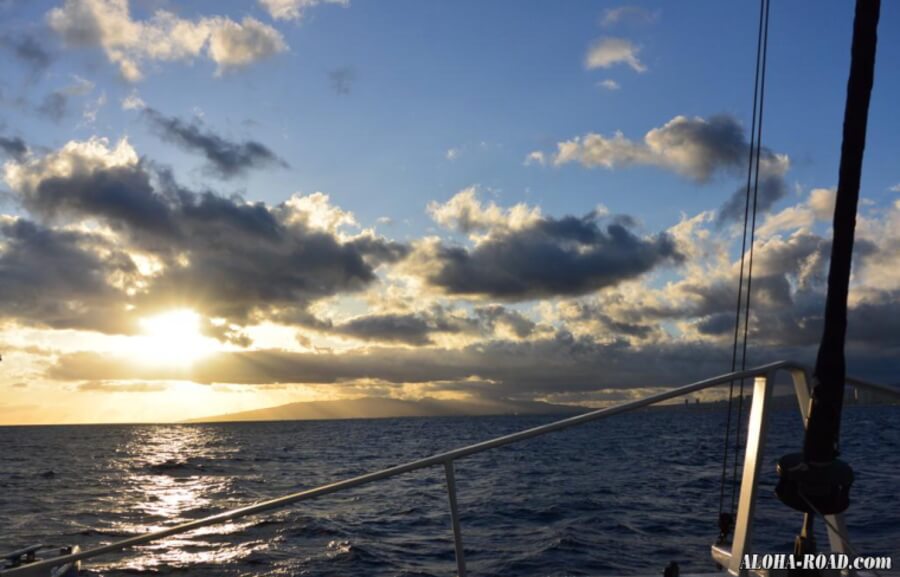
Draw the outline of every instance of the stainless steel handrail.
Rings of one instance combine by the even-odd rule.
[[[738,380],[771,375],[781,370],[807,372],[805,366],[789,361],[780,361],[745,370],[729,373],[696,382],[633,401],[592,411],[554,422],[434,455],[381,470],[231,510],[203,518],[71,554],[54,557],[18,567],[0,571],[0,577],[36,575],[41,571],[73,561],[87,559],[158,540],[170,536],[279,508],[306,500],[436,465],[444,466],[446,471],[459,575],[465,577],[465,566],[456,503],[455,481],[452,472],[452,461],[471,455],[615,415],[632,411],[681,396]],[[852,379],[854,385],[886,392],[900,398],[900,392],[890,387]]]

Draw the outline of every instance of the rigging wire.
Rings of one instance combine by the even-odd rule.
[[[769,0],[761,0],[758,31],[752,117],[750,139],[744,215],[738,292],[735,309],[735,325],[732,352],[731,373],[737,370],[738,351],[741,323],[741,312],[744,301],[743,290],[747,249],[747,235],[751,212],[750,208],[751,190],[753,191],[753,209],[749,266],[747,270],[748,281],[745,312],[741,367],[746,369],[747,346],[750,297],[750,276],[752,272],[752,256],[757,206],[762,115],[762,92],[764,88],[765,60],[767,52]],[[731,492],[731,506],[728,518],[723,518],[727,469],[728,462],[732,407],[734,394],[734,381],[729,382],[729,390],[720,488],[719,507],[720,540],[724,538],[733,522],[740,436],[740,428],[743,393],[743,379],[740,384],[734,464]],[[754,179],[755,172],[755,185],[751,186]],[[754,172],[754,157],[756,161]]]
[[[752,276],[754,257],[755,231],[757,221],[760,168],[762,149],[762,134],[765,88],[769,15],[769,0],[765,0],[765,16],[763,28],[762,51],[762,66],[759,79],[759,104],[757,124],[754,176],[749,246],[746,298],[744,309],[743,338],[741,361],[741,371],[747,368],[747,352],[749,337],[749,329],[752,287]],[[735,439],[735,455],[733,475],[732,498],[732,510],[734,509],[736,496],[738,458],[740,447],[741,428],[743,411],[744,387],[745,380],[741,378],[739,390]]]

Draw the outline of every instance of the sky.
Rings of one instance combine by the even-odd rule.
[[[247,0],[210,3],[157,0],[4,0],[0,10],[0,424],[174,421],[299,401],[365,397],[509,399],[600,405],[729,371],[740,258],[742,210],[749,146],[759,3],[572,2],[361,0]],[[774,2],[771,11],[748,363],[752,365],[779,359],[813,362],[821,330],[853,13],[851,2]],[[900,115],[899,39],[900,5],[884,2],[861,192],[847,341],[849,372],[858,376],[895,383],[900,365]]]

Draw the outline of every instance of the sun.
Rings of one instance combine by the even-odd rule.
[[[178,309],[142,319],[140,324],[143,333],[139,338],[139,355],[142,361],[150,363],[182,366],[191,364],[217,350],[216,340],[204,336],[201,332],[201,316],[191,309]]]

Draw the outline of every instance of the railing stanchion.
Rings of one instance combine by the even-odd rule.
[[[770,371],[763,375],[755,376],[754,387],[747,432],[742,477],[735,529],[732,545],[730,564],[727,568],[732,575],[747,574],[742,568],[743,555],[752,553],[752,537],[754,512],[758,490],[758,480],[761,470],[768,424],[769,408],[774,383],[775,371]]]
[[[454,541],[458,577],[466,577],[466,570],[463,546],[457,500],[454,467],[452,459],[444,462],[444,465],[449,503]]]

